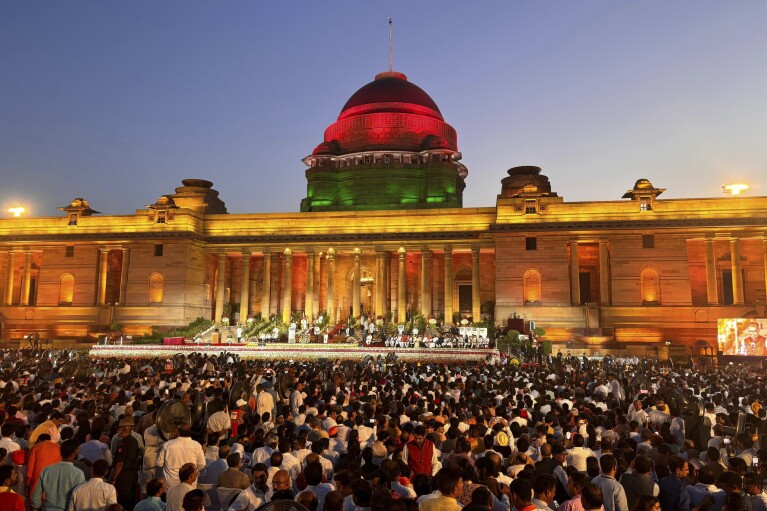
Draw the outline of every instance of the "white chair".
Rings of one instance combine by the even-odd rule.
[[[219,511],[227,511],[229,507],[231,501],[239,495],[243,490],[236,488],[226,488],[218,487],[216,490],[218,502],[219,502]]]
[[[205,492],[206,496],[204,502],[204,507],[206,511],[219,511],[218,500],[216,494],[215,485],[202,483],[197,483],[197,488]]]

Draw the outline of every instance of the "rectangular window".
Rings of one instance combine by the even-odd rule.
[[[528,251],[532,251],[537,250],[537,238],[535,237],[527,237],[525,238],[526,250]]]
[[[652,234],[645,234],[647,235],[642,235],[642,245],[644,249],[650,249],[655,248],[654,241],[654,235]]]
[[[384,157],[384,163],[390,163],[391,159],[391,155],[387,154],[385,154]]]
[[[652,211],[652,198],[648,196],[640,196],[639,199],[640,207],[640,211]]]
[[[155,257],[159,257],[163,256],[164,246],[161,244],[158,244],[154,245],[154,255]]]
[[[78,221],[78,215],[75,213],[71,213],[73,214],[69,214],[69,218],[68,225],[71,226],[76,226]]]
[[[525,214],[537,214],[537,200],[533,199],[526,199],[525,202]]]
[[[70,258],[74,256],[74,251],[75,247],[73,246],[66,246],[65,249],[65,257]]]
[[[166,223],[167,217],[167,212],[164,210],[158,210],[157,213],[156,219],[156,223],[162,223],[162,224]]]

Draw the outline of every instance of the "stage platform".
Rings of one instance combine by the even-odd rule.
[[[338,344],[298,344],[278,343],[265,346],[236,344],[200,345],[93,345],[89,351],[89,356],[95,358],[125,357],[138,359],[161,358],[169,358],[179,353],[187,354],[196,353],[206,355],[219,355],[224,352],[236,354],[243,360],[282,360],[311,361],[319,359],[338,360],[362,360],[368,356],[376,357],[380,354],[384,358],[393,351],[401,361],[432,363],[441,363],[484,362],[490,357],[499,357],[498,349],[454,349],[362,347]]]

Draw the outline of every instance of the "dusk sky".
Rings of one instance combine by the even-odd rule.
[[[0,4],[0,204],[4,218],[8,207],[23,203],[33,216],[61,215],[56,209],[77,197],[87,198],[93,208],[107,214],[130,214],[179,187],[183,177],[212,180],[231,213],[296,211],[307,190],[302,159],[313,150],[348,98],[388,65],[387,16],[394,19],[394,67],[430,94],[456,132],[468,173],[464,206],[494,206],[506,170],[516,165],[539,165],[565,201],[616,200],[641,177],[667,190],[661,198],[722,197],[722,184],[749,182],[749,195],[767,195],[767,3],[763,0],[534,1],[270,2],[240,1],[6,1]]]

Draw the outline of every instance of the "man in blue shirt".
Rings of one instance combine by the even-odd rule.
[[[36,486],[31,499],[31,506],[33,510],[56,511],[64,511],[73,490],[76,486],[85,482],[85,474],[72,463],[79,456],[79,443],[75,440],[71,439],[63,442],[60,447],[62,461],[49,466],[44,469]],[[45,494],[45,502],[43,507],[42,498]]]
[[[134,511],[166,511],[166,503],[161,500],[161,496],[165,492],[166,488],[164,480],[160,478],[156,478],[147,482],[146,489],[147,493],[147,497],[138,503],[134,509]]]

